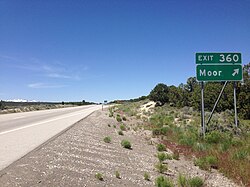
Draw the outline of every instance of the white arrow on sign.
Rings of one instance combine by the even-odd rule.
[[[234,75],[239,74],[239,69],[234,69],[234,71],[232,75],[232,76],[236,76]]]

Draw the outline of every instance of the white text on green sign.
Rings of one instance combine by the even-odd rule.
[[[241,81],[242,79],[242,67],[240,64],[236,64],[234,65],[197,65],[196,70],[196,76],[198,81]]]
[[[218,63],[219,64],[224,63],[228,63],[232,64],[236,63],[238,64],[242,62],[241,59],[241,53],[196,53],[196,64],[214,64]]]

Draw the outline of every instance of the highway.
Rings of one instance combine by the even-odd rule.
[[[0,170],[6,167],[26,154],[37,147],[45,142],[52,137],[71,126],[77,122],[90,114],[95,111],[101,109],[101,105],[90,105],[88,106],[84,106],[67,108],[48,110],[10,114],[6,114],[0,115]]]

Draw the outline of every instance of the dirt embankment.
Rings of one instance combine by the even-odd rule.
[[[132,129],[124,132],[124,136],[118,135],[120,128],[120,124],[113,118],[108,118],[108,111],[97,111],[85,119],[75,125],[66,132],[56,137],[25,156],[5,169],[0,172],[0,186],[4,187],[7,186],[88,186],[92,187],[105,186],[126,186],[130,187],[139,186],[155,186],[154,181],[156,177],[160,175],[154,167],[158,161],[156,157],[157,152],[155,146],[151,144],[149,139],[146,140],[147,133],[137,132]],[[168,160],[167,163],[169,168],[167,172],[163,174],[173,179],[176,184],[176,179],[179,173],[189,176],[199,176],[204,179],[206,186],[237,186],[216,171],[209,172],[201,170],[190,162],[181,157],[180,160]],[[132,143],[132,149],[126,149],[121,146],[121,142],[124,138],[128,140]],[[103,182],[94,177],[96,173],[103,174]],[[111,143],[106,143],[102,140],[107,136],[111,136]],[[144,180],[144,174],[146,171],[150,176],[150,181]],[[121,175],[118,179],[115,174],[116,170]]]

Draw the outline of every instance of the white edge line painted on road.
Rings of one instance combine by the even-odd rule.
[[[60,117],[55,118],[50,120],[44,121],[29,125],[14,129],[2,132],[0,132],[0,135],[2,135],[16,131],[24,129],[31,127],[40,125],[46,123],[62,119],[74,116],[81,114],[83,113],[79,112],[78,113],[69,115],[68,116]]]
[[[13,120],[25,118],[25,116],[20,116],[22,117],[18,117],[11,119]]]

